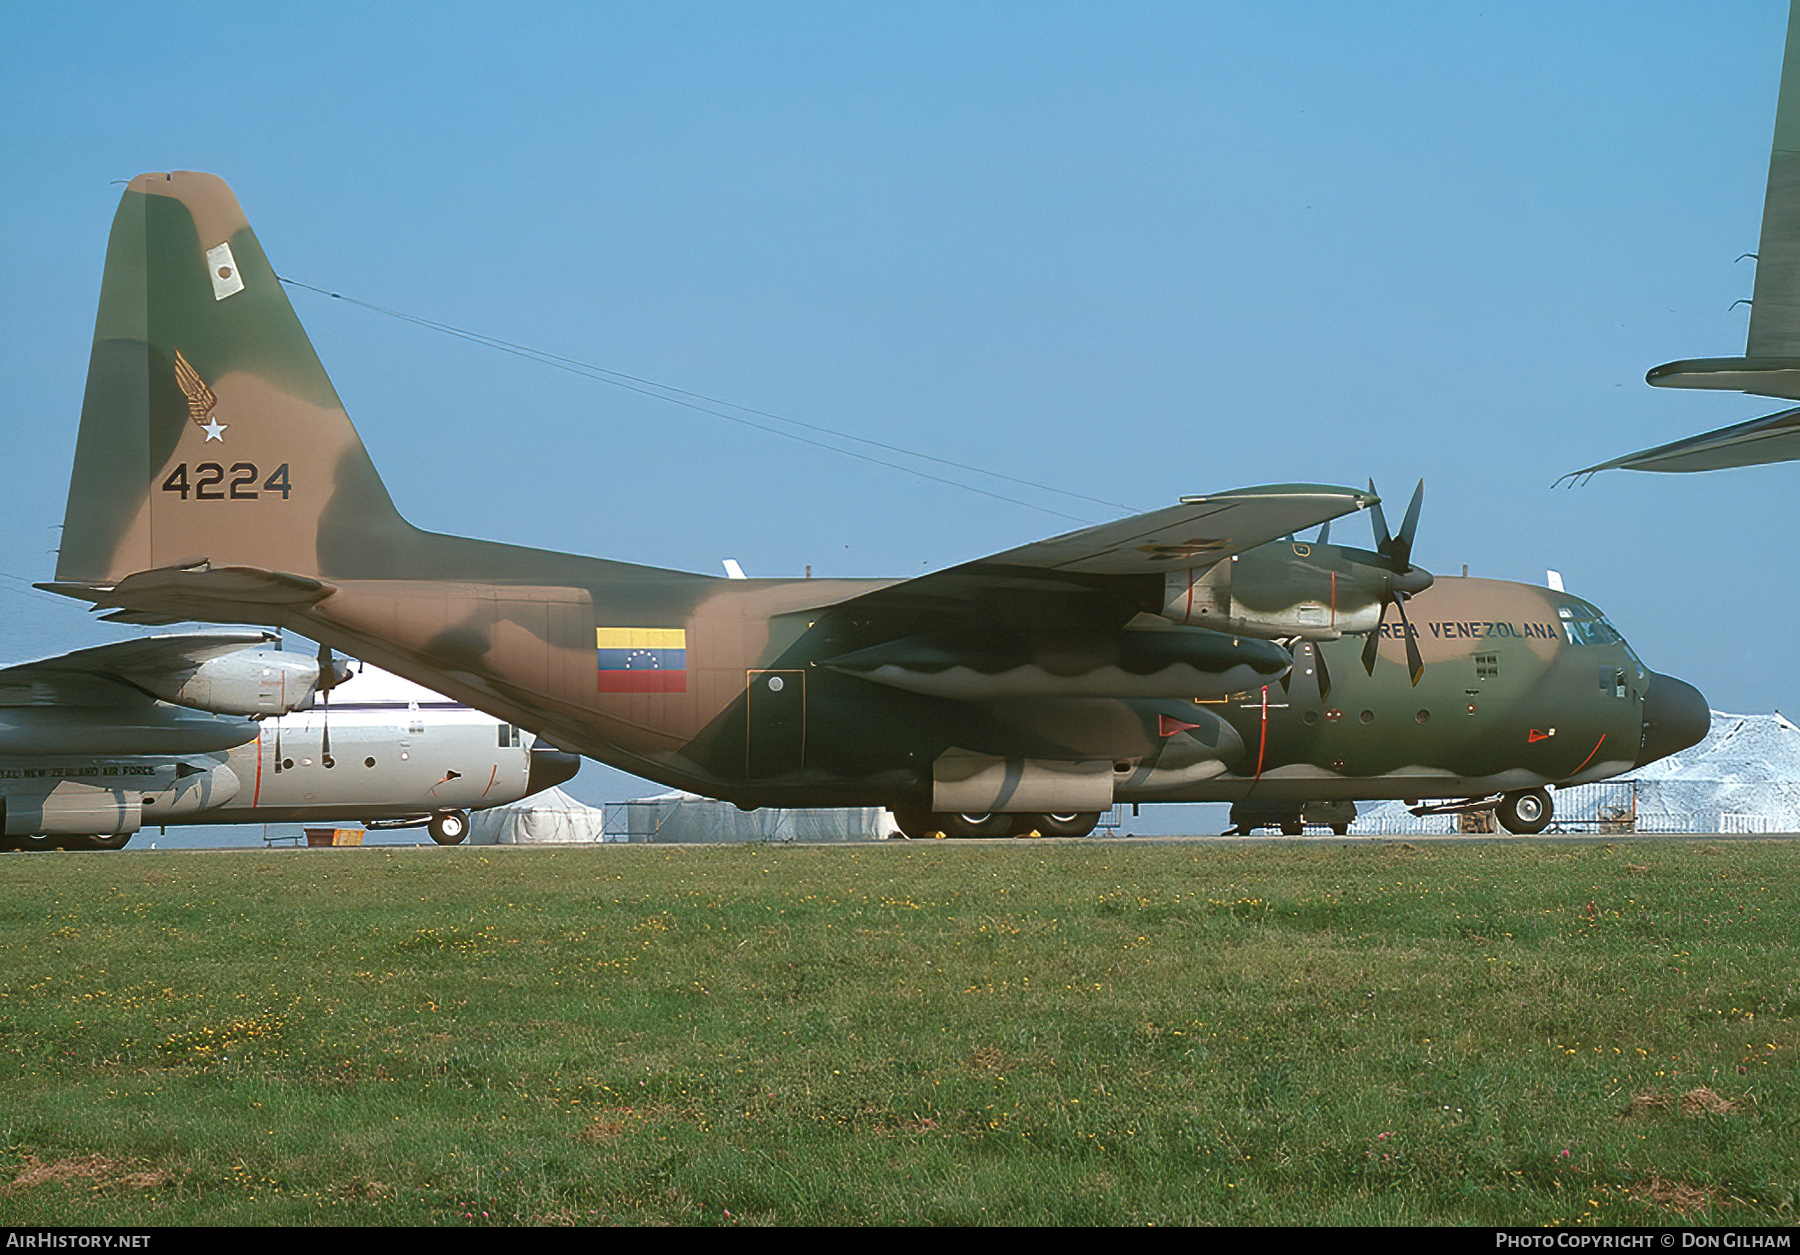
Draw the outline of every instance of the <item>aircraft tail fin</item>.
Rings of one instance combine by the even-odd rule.
[[[1800,3],[1791,6],[1758,250],[1747,340],[1744,357],[1681,360],[1658,366],[1648,373],[1647,382],[1660,387],[1741,391],[1754,395],[1800,400]]]
[[[368,568],[371,554],[393,553],[421,535],[399,516],[234,195],[223,181],[207,173],[176,172],[139,175],[125,191],[111,231],[57,569],[60,590],[117,583],[132,573],[155,569],[232,566],[326,578]]]
[[[1800,358],[1800,7],[1791,8],[1770,161],[1746,351],[1747,358]]]

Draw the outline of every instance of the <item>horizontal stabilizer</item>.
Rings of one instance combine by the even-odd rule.
[[[1800,400],[1800,357],[1744,357],[1682,360],[1658,366],[1647,373],[1645,380],[1656,387],[1732,391],[1775,398]]]
[[[132,574],[111,585],[56,582],[37,584],[38,588],[92,602],[97,609],[122,610],[141,617],[174,616],[170,621],[201,620],[229,623],[266,623],[275,621],[281,614],[316,604],[336,590],[334,586],[309,577],[248,567],[198,567],[157,568]]]

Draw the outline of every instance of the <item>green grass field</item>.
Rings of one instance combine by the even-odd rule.
[[[860,846],[36,854],[0,856],[0,1224],[1576,1224],[1793,1223],[1800,1214],[1800,902],[1800,844],[1262,846],[1018,842]]]

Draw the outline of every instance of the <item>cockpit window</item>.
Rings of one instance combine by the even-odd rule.
[[[1558,608],[1558,615],[1569,643],[1576,646],[1623,644],[1623,638],[1600,613],[1590,607],[1565,605]]]

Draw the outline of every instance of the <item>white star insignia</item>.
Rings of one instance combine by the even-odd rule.
[[[222,432],[226,429],[227,425],[219,423],[214,416],[208,414],[208,422],[202,425],[202,429],[206,432],[205,442],[218,441],[222,444]]]

